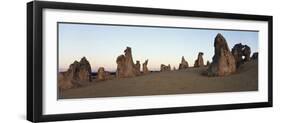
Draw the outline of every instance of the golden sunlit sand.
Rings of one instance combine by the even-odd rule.
[[[132,96],[158,95],[177,94],[203,93],[223,92],[258,91],[258,61],[251,61],[242,65],[235,74],[227,76],[221,77],[211,77],[203,76],[202,72],[207,69],[207,67],[197,68],[189,68],[185,70],[170,71],[162,72],[156,72],[146,75],[131,78],[113,79],[99,82],[95,81],[81,87],[65,90],[60,92],[59,99],[80,98],[84,98],[107,97]]]

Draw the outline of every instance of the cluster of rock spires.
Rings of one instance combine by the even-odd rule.
[[[246,45],[242,45],[241,43],[237,44],[236,43],[230,52],[226,39],[219,33],[214,40],[214,55],[211,64],[208,60],[206,66],[209,68],[202,74],[209,76],[222,76],[229,75],[235,72],[239,67],[243,63],[248,61],[258,59],[258,53],[253,53],[252,57],[250,57],[251,51],[250,47]],[[58,81],[59,89],[67,89],[80,86],[85,82],[92,82],[91,69],[91,65],[84,56],[79,62],[75,61],[71,64],[66,72],[58,72]],[[132,55],[132,51],[130,47],[127,47],[122,55],[118,56],[116,60],[117,66],[116,74],[116,78],[125,78],[139,76],[143,74],[149,74],[150,72],[147,66],[149,61],[147,59],[142,65],[142,73],[141,70],[141,66],[140,61],[137,60],[135,64]],[[97,72],[97,80],[100,81],[108,80],[110,77],[110,72],[105,71],[104,67],[100,67]],[[204,67],[203,53],[199,52],[196,61],[195,59],[194,67]],[[189,68],[189,64],[182,55],[181,61],[179,65],[178,70],[183,70]],[[167,71],[171,71],[171,67],[170,64],[166,65],[161,63],[160,68],[161,72]],[[176,70],[175,66],[172,70]]]
[[[79,62],[77,61],[73,61],[75,62],[71,64],[66,72],[60,72],[58,75],[59,88],[62,89],[68,89],[74,87],[80,86],[83,82],[88,81],[92,81],[91,74],[91,67],[89,63],[85,57],[83,57]]]
[[[245,62],[250,61],[250,59],[256,59],[257,59],[258,55],[258,53],[254,53],[252,57],[253,58],[250,58],[251,51],[250,47],[246,45],[242,45],[241,43],[237,44],[233,47],[231,53],[230,51],[226,40],[219,32],[215,38],[214,45],[215,49],[215,53],[212,59],[213,60],[211,64],[206,66],[209,66],[207,70],[204,74],[206,74],[209,76],[223,76],[231,74],[235,72],[239,67],[239,66]]]
[[[117,65],[117,69],[116,74],[117,78],[128,77],[132,77],[136,76],[136,71],[135,66],[133,62],[131,51],[131,48],[127,47],[128,48],[124,51],[125,53],[125,55],[122,55],[118,56],[116,61]]]
[[[83,84],[83,82],[91,82],[92,80],[91,71],[91,66],[90,64],[84,56],[79,62],[77,61],[71,64],[66,72],[61,72],[58,74],[58,78],[59,88],[62,89],[67,89],[79,86]],[[130,47],[128,47],[124,50],[124,54],[121,55],[117,57],[116,62],[117,63],[116,78],[125,78],[139,76],[143,74],[147,74],[151,73],[147,66],[148,64],[148,60],[145,61],[142,65],[142,73],[141,70],[140,71],[141,67],[140,61],[137,60],[135,64],[132,56],[132,51]],[[107,80],[109,79],[111,74],[102,67],[99,67],[97,73],[96,80],[101,81]],[[199,51],[198,57],[194,66],[196,67],[200,67],[204,66],[203,59],[203,53]],[[185,59],[183,55],[178,70],[188,69],[189,65],[188,63]],[[171,67],[169,63],[168,65],[161,64],[160,69],[161,72],[166,71],[171,71]],[[172,70],[176,70],[175,66]]]
[[[127,47],[124,52],[126,54],[118,56],[116,61],[117,65],[116,77],[118,78],[122,78],[133,77],[141,75],[141,69],[140,71],[141,66],[140,65],[140,61],[136,61],[136,64],[134,64],[132,56],[132,52],[130,47]],[[146,60],[143,64],[143,73],[145,74],[149,73],[148,66],[147,68],[148,60]]]
[[[70,65],[67,71],[65,72],[59,72],[58,75],[58,79],[59,89],[62,90],[80,86],[81,85],[85,82],[91,82],[92,80],[91,71],[91,66],[90,64],[84,56],[80,61],[81,62],[76,61]],[[118,56],[116,61],[117,65],[116,77],[118,78],[122,78],[133,77],[138,76],[142,74],[146,74],[150,73],[150,72],[147,66],[148,64],[148,60],[147,60],[142,64],[143,66],[143,72],[141,72],[140,67],[141,69],[140,61],[136,61],[136,64],[134,64],[132,56],[132,52],[130,47],[127,47],[125,51],[124,50],[125,54],[123,55]],[[104,67],[99,67],[98,71],[97,72],[97,80],[100,81],[108,80],[110,77],[110,72],[106,71],[105,71]]]

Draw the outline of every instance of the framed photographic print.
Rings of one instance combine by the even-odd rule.
[[[266,107],[272,107],[272,28],[272,16],[225,13],[148,8],[72,3],[37,1],[27,3],[27,120],[35,122],[70,120],[130,116],[176,113],[206,111]]]

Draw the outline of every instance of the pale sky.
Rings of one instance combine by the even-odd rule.
[[[66,70],[75,60],[79,61],[84,56],[87,58],[91,65],[93,72],[96,72],[99,67],[104,67],[106,71],[116,71],[117,64],[116,63],[116,59],[119,55],[124,54],[124,50],[128,46],[132,48],[133,61],[139,60],[141,64],[147,59],[149,59],[148,66],[150,70],[160,70],[160,64],[170,64],[173,69],[174,65],[177,69],[183,55],[191,67],[193,65],[199,51],[204,53],[203,58],[206,65],[208,59],[211,63],[214,52],[214,39],[217,34],[220,33],[224,36],[230,49],[237,43],[247,44],[251,49],[252,53],[258,51],[258,32],[250,31],[213,30],[207,29],[176,28],[171,27],[169,28],[130,26],[83,24],[59,23],[59,35],[58,39],[59,49],[59,70],[62,71]]]

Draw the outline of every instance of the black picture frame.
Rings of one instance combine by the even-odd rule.
[[[207,12],[197,11],[175,10],[168,9],[148,8],[132,7],[118,6],[100,5],[86,4],[74,3],[52,2],[38,1],[35,1],[27,3],[27,120],[34,122],[57,121],[70,120],[89,119],[100,118],[115,117],[132,116],[143,115],[166,114],[174,113],[195,112],[210,111],[219,110],[242,109],[248,108],[271,107],[273,106],[273,96],[272,92],[273,82],[272,66],[273,54],[272,46],[273,40],[273,16],[257,15],[239,14],[227,13]],[[43,15],[42,10],[46,8],[56,9],[75,10],[97,11],[110,12],[129,13],[144,14],[157,15],[180,16],[196,17],[213,18],[232,19],[249,20],[264,21],[268,22],[268,101],[264,102],[252,103],[230,104],[218,105],[196,106],[186,107],[172,107],[174,108],[167,107],[152,109],[127,110],[117,111],[96,112],[84,113],[58,114],[56,115],[43,115],[42,110],[43,109],[42,104],[43,97],[42,92],[42,73],[43,69],[42,64],[42,27],[42,19]]]

